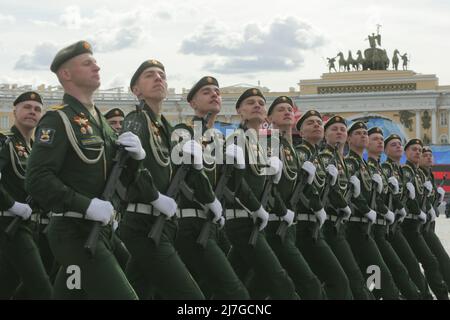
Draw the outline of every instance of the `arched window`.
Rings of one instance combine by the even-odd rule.
[[[440,136],[439,141],[440,139],[440,144],[448,144],[448,136],[444,134]]]

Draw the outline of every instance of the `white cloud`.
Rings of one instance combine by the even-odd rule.
[[[52,60],[59,48],[54,44],[49,42],[44,42],[36,46],[30,54],[25,54],[20,56],[15,65],[13,69],[20,70],[48,70]]]
[[[14,16],[10,15],[4,15],[0,13],[0,23],[4,22],[9,23],[14,23],[16,20]]]
[[[241,34],[226,27],[213,22],[207,23],[200,30],[183,41],[180,49],[181,53],[208,56],[214,55],[222,59],[209,60],[204,66],[208,70],[220,73],[241,73],[272,70],[291,70],[301,66],[304,60],[304,52],[322,46],[326,39],[310,25],[294,17],[275,18],[270,24],[263,26],[253,23],[245,25]]]

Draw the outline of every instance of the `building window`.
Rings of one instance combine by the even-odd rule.
[[[0,129],[8,129],[9,127],[9,117],[7,116],[0,116]]]
[[[448,115],[447,111],[443,111],[441,112],[440,113],[440,124],[441,128],[443,126],[447,126],[448,122]]]
[[[440,144],[448,144],[448,136],[446,135],[441,135],[440,138]]]

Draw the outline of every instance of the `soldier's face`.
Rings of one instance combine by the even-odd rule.
[[[115,132],[119,132],[121,131],[124,118],[120,116],[114,116],[116,117],[112,117],[108,119],[107,120],[107,121],[111,127],[112,127]]]
[[[422,152],[420,159],[420,166],[427,167],[431,167],[433,164],[433,154],[430,152]]]
[[[292,126],[294,123],[294,110],[292,106],[288,103],[279,103],[274,107],[270,116],[268,117],[270,122],[275,126],[273,127],[281,127]]]
[[[264,99],[259,96],[250,96],[242,101],[237,111],[243,121],[255,121],[264,122],[266,118],[267,114],[265,107],[265,103]]]
[[[42,116],[42,106],[39,102],[33,101],[24,101],[17,104],[13,112],[15,117],[15,123],[21,126],[26,128],[31,129],[35,128]]]
[[[219,113],[221,109],[222,101],[220,90],[217,86],[213,85],[208,85],[201,88],[194,96],[190,103],[192,108],[201,115],[206,115],[209,111],[215,114]]]
[[[149,67],[141,74],[133,87],[133,93],[140,98],[161,101],[165,99],[167,95],[167,81],[165,72],[161,69],[157,67]]]
[[[325,138],[328,144],[332,145],[336,145],[336,143],[343,144],[347,141],[347,128],[344,124],[340,123],[335,123],[327,127],[325,134]]]
[[[419,144],[415,144],[410,146],[405,150],[405,154],[408,160],[415,164],[419,164],[420,158],[422,152],[422,148]]]
[[[383,152],[384,148],[384,139],[382,135],[378,133],[374,133],[369,136],[369,140],[368,151],[371,153],[380,154]]]
[[[386,144],[385,152],[388,157],[392,159],[397,160],[401,158],[403,153],[403,147],[401,141],[397,139],[392,139],[394,140],[389,141],[387,145]]]
[[[300,129],[300,135],[305,139],[309,141],[312,141],[317,142],[323,139],[324,135],[324,129],[323,122],[321,118],[317,116],[311,116],[306,119],[302,124],[301,128]]]
[[[351,133],[348,138],[349,145],[352,147],[358,148],[359,149],[363,149],[367,148],[369,140],[368,139],[368,134],[367,129],[361,128],[362,129],[357,129],[352,132]]]
[[[72,82],[76,86],[80,88],[86,88],[94,91],[101,86],[100,77],[99,71],[100,69],[94,57],[90,53],[86,53],[70,59],[66,65],[62,69],[63,78],[68,81]]]

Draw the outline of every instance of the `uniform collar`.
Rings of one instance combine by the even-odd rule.
[[[10,130],[14,135],[17,138],[23,143],[23,145],[28,147],[26,143],[25,139],[19,129],[14,125],[10,128]],[[33,140],[31,137],[30,142],[30,146],[34,145],[33,144]]]
[[[349,151],[349,155],[350,155],[358,159],[358,160],[362,160],[363,159],[359,154],[354,151],[350,149]]]
[[[408,160],[407,159],[405,164],[409,166],[415,171],[416,171],[418,167],[410,161]]]

